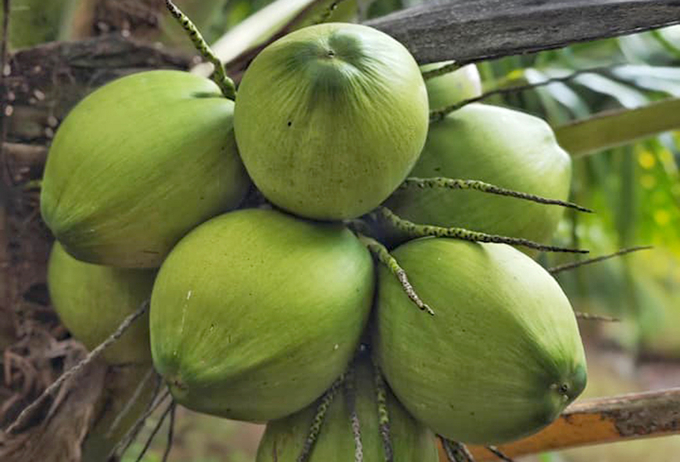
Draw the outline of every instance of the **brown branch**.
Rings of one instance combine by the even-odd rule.
[[[630,34],[680,23],[680,3],[676,0],[555,0],[547,1],[525,0],[478,0],[474,1],[436,2],[427,3],[397,12],[368,22],[372,26],[389,34],[405,45],[420,63],[425,63],[454,60],[461,64],[502,57],[564,47],[570,44]]]
[[[573,404],[561,415],[559,419],[539,433],[519,441],[500,446],[497,448],[510,457],[595,444],[601,444],[650,437],[666,436],[680,433],[680,388],[588,400]],[[496,457],[483,447],[477,446],[470,448],[478,461],[494,461]]]

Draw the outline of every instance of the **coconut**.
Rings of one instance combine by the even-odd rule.
[[[164,262],[154,286],[151,303],[151,344],[156,370],[164,377],[177,401],[190,409],[240,420],[263,421],[279,418],[302,409],[318,397],[346,367],[357,345],[370,311],[374,287],[373,263],[369,253],[351,232],[339,224],[322,224],[304,221],[273,210],[247,209],[222,215],[198,227],[182,240]]]
[[[571,176],[571,158],[558,144],[552,130],[543,120],[514,110],[479,104],[472,104],[450,114],[442,120],[431,125],[426,144],[418,163],[409,176],[423,178],[442,177],[483,181],[497,186],[548,198],[566,201],[569,195]],[[477,231],[544,242],[548,241],[556,229],[563,214],[563,207],[533,203],[514,198],[497,196],[474,191],[454,191],[447,189],[413,189],[399,189],[385,204],[401,217],[416,223],[450,227],[461,227]],[[392,240],[403,243],[405,236],[398,236]]]
[[[582,392],[586,383],[586,368],[583,348],[574,314],[568,300],[555,280],[539,265],[526,255],[509,246],[497,244],[479,244],[451,239],[425,238],[402,245],[393,252],[420,296],[436,312],[434,317],[427,316],[415,308],[394,276],[385,267],[378,270],[377,325],[373,339],[380,365],[393,391],[409,412],[437,433],[456,441],[474,444],[496,444],[516,439],[535,432],[552,422],[564,408]]]
[[[408,414],[388,389],[386,399],[389,419],[393,458],[388,460],[403,461],[434,462],[439,461],[434,434]],[[317,410],[316,403],[286,418],[269,422],[258,448],[256,462],[296,462],[303,449],[311,425]],[[374,381],[374,370],[369,358],[363,358],[356,363],[354,390],[356,394],[355,399],[356,414],[359,419],[364,462],[381,462],[386,460],[381,434],[376,391]],[[349,461],[354,460],[355,444],[350,412],[346,396],[341,389],[329,407],[317,439],[307,462]]]
[[[482,84],[479,72],[477,68],[474,64],[469,64],[455,71],[438,76],[429,78],[425,80],[429,102],[429,107],[436,110],[458,103],[462,101],[480,96],[482,93]],[[447,62],[434,63],[421,66],[420,68],[423,73],[438,69],[453,63],[453,61],[445,61]]]
[[[428,106],[425,85],[415,60],[403,46],[387,35],[369,27],[352,24],[330,23],[311,26],[291,33],[271,44],[257,56],[244,75],[236,98],[235,131],[239,150],[248,173],[267,199],[278,206],[300,216],[324,220],[351,219],[366,213],[382,203],[400,184],[416,162],[424,144],[428,123]]]
[[[51,301],[64,326],[88,349],[92,350],[113,334],[124,319],[139,309],[150,296],[155,276],[155,270],[127,269],[109,267],[81,262],[69,255],[59,243],[55,243],[49,257],[47,280]],[[150,363],[151,357],[149,342],[149,326],[148,315],[144,314],[131,325],[121,338],[103,352],[103,357],[109,364]]]
[[[232,130],[233,102],[222,97],[217,86],[212,81],[181,71],[151,71],[124,77],[97,90],[77,105],[60,126],[48,154],[41,194],[41,212],[46,223],[67,251],[78,259],[92,263],[126,267],[158,267],[173,245],[189,230],[209,218],[237,206],[245,194],[249,182],[238,156]]]

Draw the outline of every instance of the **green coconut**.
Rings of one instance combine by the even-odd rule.
[[[126,267],[158,267],[175,243],[189,230],[211,217],[237,206],[250,184],[238,156],[232,129],[234,103],[224,98],[212,81],[181,71],[149,71],[121,78],[95,91],[76,106],[62,123],[50,148],[42,186],[41,209],[44,220],[67,251],[78,259],[92,263]]]
[[[326,220],[349,219],[366,213],[382,203],[401,183],[418,159],[427,134],[428,108],[426,88],[416,62],[404,47],[386,34],[366,26],[352,24],[330,23],[308,27],[289,34],[270,45],[258,55],[245,73],[238,92],[235,113],[235,132],[239,150],[248,173],[267,199],[283,209],[304,217]]]
[[[122,439],[148,408],[156,387],[156,379],[152,368],[148,365],[130,365],[123,367],[110,369],[107,374],[105,387],[96,405],[94,418],[95,424],[88,433],[82,445],[82,462],[100,462],[109,460],[108,457],[114,448]]]
[[[144,301],[149,299],[155,276],[155,270],[125,269],[97,265],[81,262],[69,255],[59,243],[55,243],[49,257],[47,280],[50,297],[53,305],[63,324],[87,349],[92,350],[104,341],[117,329],[124,319],[139,309]],[[151,359],[149,340],[149,318],[146,314],[136,320],[120,339],[102,353],[104,358],[109,364],[150,363]]]
[[[552,199],[568,200],[571,177],[571,160],[568,154],[558,145],[553,132],[547,123],[536,117],[509,109],[479,104],[472,104],[452,113],[443,119],[431,125],[426,145],[417,164],[409,176],[422,178],[437,177],[478,180],[499,186]],[[416,223],[450,227],[460,227],[488,233],[528,239],[544,243],[550,240],[563,214],[563,207],[533,203],[514,198],[491,195],[475,191],[454,191],[447,189],[399,189],[385,204],[401,217]],[[393,241],[404,242],[405,236],[394,236]]]
[[[279,418],[300,410],[322,394],[345,369],[356,347],[370,311],[374,286],[373,262],[369,253],[351,232],[339,224],[322,224],[304,221],[273,210],[247,209],[222,215],[198,227],[182,240],[164,262],[154,286],[151,303],[151,342],[155,368],[165,378],[175,399],[189,409],[239,420],[264,421]]]
[[[390,433],[393,452],[393,460],[397,462],[438,462],[438,454],[434,434],[408,414],[396,399],[392,393],[387,390],[387,409],[390,422]],[[258,448],[256,462],[296,462],[302,451],[317,409],[317,402],[299,412],[279,420],[269,422]],[[374,370],[369,358],[363,358],[357,362],[355,373],[355,404],[360,426],[364,462],[381,462],[386,461],[379,422],[378,405],[374,380]],[[344,392],[340,390],[329,407],[318,438],[307,462],[354,461],[355,443],[351,423],[351,416]]]
[[[482,93],[482,84],[479,72],[477,68],[474,64],[469,64],[457,70],[458,71],[451,72],[425,80],[429,102],[430,109],[440,109],[458,103],[462,101],[480,96]],[[453,61],[445,61],[447,62],[434,63],[421,66],[420,68],[423,73],[435,70],[453,63]]]
[[[412,241],[397,248],[393,254],[407,273],[417,293],[436,312],[434,317],[427,316],[414,307],[397,280],[387,269],[381,268],[378,275],[377,326],[373,339],[380,365],[393,391],[408,411],[438,434],[456,441],[474,444],[496,444],[520,438],[535,432],[552,422],[566,406],[582,392],[587,381],[584,352],[575,317],[569,302],[557,283],[543,268],[526,255],[509,246],[497,244],[477,244],[451,239],[427,238]]]

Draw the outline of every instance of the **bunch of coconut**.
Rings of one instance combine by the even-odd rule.
[[[474,67],[424,81],[423,72],[404,46],[376,29],[354,24],[328,23],[297,30],[268,46],[251,62],[236,92],[201,77],[180,71],[152,71],[124,77],[95,91],[72,110],[57,132],[48,157],[41,195],[42,216],[57,239],[49,265],[49,286],[54,306],[73,335],[91,349],[109,336],[123,320],[150,299],[150,309],[104,355],[111,365],[153,366],[177,403],[195,411],[250,422],[268,422],[257,461],[345,461],[362,451],[364,461],[436,461],[435,434],[462,443],[493,445],[522,437],[545,427],[583,390],[586,380],[584,353],[572,307],[554,278],[528,255],[508,244],[543,250],[555,230],[569,191],[571,162],[544,121],[513,110],[474,103],[431,120],[431,111],[480,95],[481,86]],[[105,453],[120,435],[108,432],[106,441],[95,440],[93,454]]]

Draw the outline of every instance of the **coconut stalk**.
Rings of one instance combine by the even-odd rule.
[[[601,444],[633,440],[643,438],[668,436],[680,433],[680,388],[585,400],[574,404],[567,408],[555,422],[537,434],[515,442],[497,447],[505,454],[512,457],[597,444]],[[470,448],[477,461],[498,460],[495,456],[485,448],[476,446]],[[443,462],[446,458],[439,458]]]

